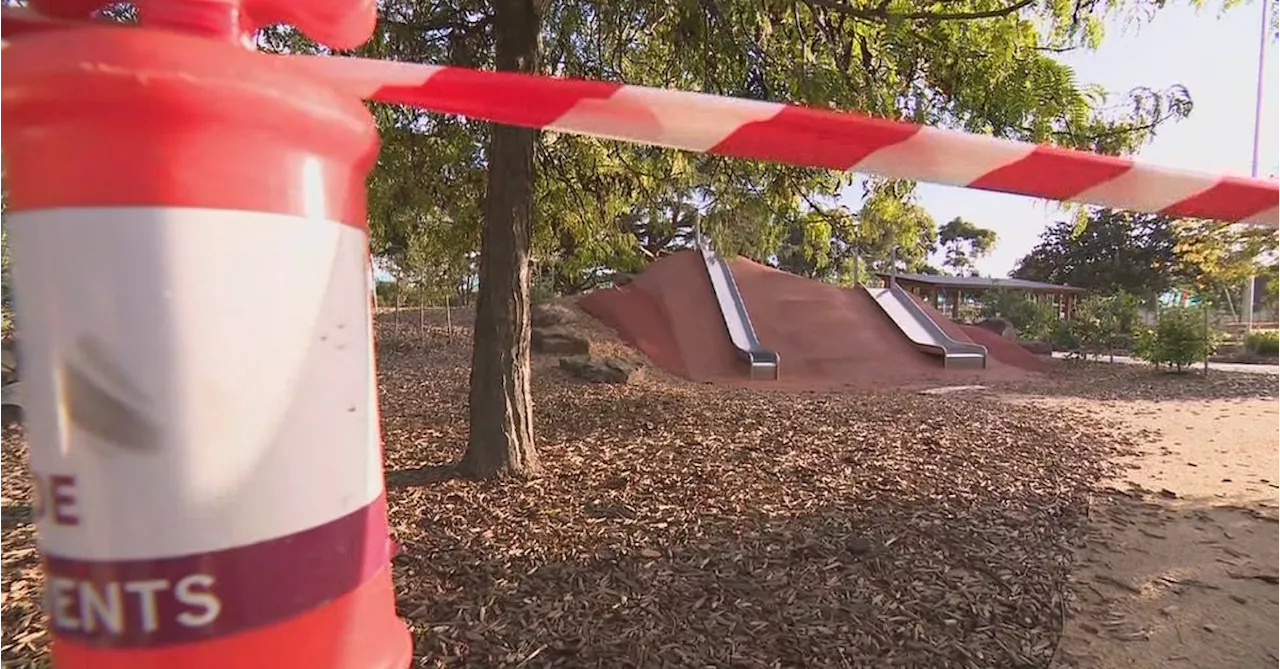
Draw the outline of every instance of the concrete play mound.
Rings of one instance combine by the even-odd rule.
[[[594,291],[578,300],[582,309],[604,323],[658,365],[671,372],[696,381],[801,389],[913,387],[986,383],[1027,379],[1033,373],[1002,361],[1001,356],[989,355],[986,369],[944,369],[940,360],[915,348],[865,291],[838,287],[810,280],[739,258],[731,261],[732,272],[761,343],[781,356],[781,373],[779,381],[747,381],[745,364],[738,358],[727,336],[703,262],[696,252],[686,251],[661,258],[625,286]],[[961,327],[943,318],[938,322],[955,340],[972,341]]]

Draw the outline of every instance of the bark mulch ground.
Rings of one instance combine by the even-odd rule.
[[[545,476],[529,482],[471,482],[441,476],[438,468],[458,458],[466,439],[467,336],[446,339],[438,328],[396,335],[385,328],[380,336],[380,379],[392,530],[402,549],[394,561],[400,613],[413,633],[418,666],[780,667],[897,666],[993,668],[1048,666],[1063,626],[1072,547],[1082,534],[1088,493],[1110,472],[1112,455],[1133,446],[1132,438],[1078,414],[1005,404],[980,397],[758,392],[676,382],[656,373],[630,386],[589,385],[571,379],[542,359],[534,376],[537,430]],[[25,443],[18,429],[5,434],[3,453],[3,666],[40,666],[49,643],[38,608],[41,579],[30,520]],[[1114,393],[1179,386],[1133,372],[1081,367],[1059,381],[1064,392],[1103,387]]]

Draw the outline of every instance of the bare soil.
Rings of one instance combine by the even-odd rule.
[[[1277,497],[1278,413],[1275,399],[1241,399],[1142,401],[1036,400],[1047,408],[1071,407],[1140,434],[1139,449],[1128,461],[1122,475],[1109,480],[1091,500],[1086,541],[1078,550],[1073,585],[1072,617],[1065,629],[1057,666],[1095,669],[1176,667],[1225,668],[1274,667],[1277,663]]]

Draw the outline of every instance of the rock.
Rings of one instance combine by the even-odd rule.
[[[997,334],[1010,341],[1017,341],[1017,329],[1008,321],[1001,318],[990,318],[977,323],[977,326],[988,330]]]
[[[563,305],[551,303],[542,303],[534,306],[531,311],[531,323],[534,328],[546,328],[564,325],[576,322],[577,316],[573,310]]]
[[[531,334],[531,343],[533,352],[562,355],[585,355],[590,353],[590,341],[585,337],[563,328],[554,327],[542,328],[535,327]]]
[[[642,370],[642,366],[638,363],[618,358],[583,355],[560,358],[559,366],[575,377],[594,383],[624,384],[636,379]]]
[[[1053,354],[1053,347],[1051,343],[1042,341],[1027,340],[1029,341],[1019,341],[1018,344],[1024,349],[1036,355],[1049,356]]]
[[[0,387],[0,427],[8,427],[22,422],[22,387],[17,380]]]
[[[9,383],[17,380],[18,376],[17,371],[17,357],[16,348],[9,343],[11,342],[5,342],[3,348],[0,348],[0,371],[2,371],[2,383]]]
[[[21,407],[23,403],[21,399],[22,393],[22,385],[21,381],[14,381],[0,385],[0,405]]]
[[[628,273],[619,272],[614,275],[612,279],[613,285],[618,287],[626,285],[632,282],[633,278],[633,275]]]
[[[23,415],[21,407],[14,405],[6,404],[0,407],[0,426],[6,429],[11,426],[23,423]]]

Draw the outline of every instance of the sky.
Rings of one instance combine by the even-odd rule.
[[[1195,103],[1189,118],[1160,127],[1153,142],[1137,155],[1142,160],[1173,167],[1248,176],[1251,163],[1262,9],[1257,0],[1224,12],[1211,0],[1212,7],[1167,6],[1149,23],[1136,26],[1111,25],[1098,51],[1066,54],[1061,59],[1075,68],[1079,82],[1100,84],[1109,91],[1123,92],[1142,85],[1160,90],[1176,84],[1184,85]],[[921,203],[939,223],[960,217],[997,232],[998,242],[992,253],[976,262],[979,273],[990,276],[1006,276],[1020,257],[1032,250],[1045,226],[1064,215],[1055,203],[1019,196],[924,184],[918,188]],[[1280,171],[1278,160],[1278,82],[1275,43],[1268,39],[1259,173],[1265,177]],[[933,262],[940,264],[940,253]]]

